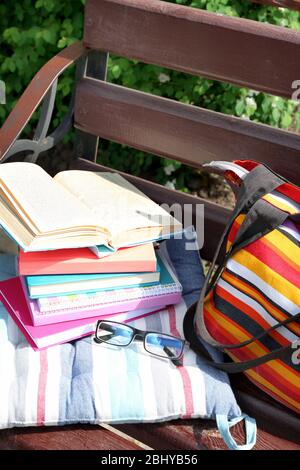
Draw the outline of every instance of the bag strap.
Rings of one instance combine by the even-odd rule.
[[[202,339],[212,346],[221,349],[240,348],[266,336],[269,332],[279,327],[294,321],[298,315],[280,322],[261,334],[247,341],[237,344],[224,345],[213,338],[208,331],[205,324],[203,309],[205,297],[208,291],[213,288],[220,276],[224,268],[229,257],[244,246],[267,233],[273,230],[284,222],[291,215],[266,203],[266,201],[260,200],[262,196],[272,191],[285,182],[266,167],[260,165],[251,171],[242,183],[238,197],[237,203],[219,243],[215,255],[204,283],[198,303],[193,305],[187,312],[184,322],[184,331],[186,339],[190,342],[192,348],[199,352],[199,350],[207,356],[207,350],[206,350],[195,332],[194,320],[199,330],[199,333]],[[212,364],[226,371],[237,372],[243,371],[278,357],[285,356],[292,348],[291,343],[289,346],[280,348],[264,356],[251,361],[235,364],[225,364],[221,363],[217,365],[213,361]],[[217,260],[226,237],[236,217],[243,211],[249,210],[238,232],[235,240],[230,249],[226,254],[216,273],[213,275]]]
[[[236,204],[229,219],[225,229],[222,235],[216,250],[215,255],[207,276],[208,280],[206,284],[205,291],[206,291],[215,268],[216,263],[219,256],[225,240],[235,220],[242,212],[246,212],[263,196],[275,190],[279,186],[286,182],[268,168],[263,165],[259,165],[250,172],[242,182],[239,191],[238,191]],[[226,257],[221,264],[225,264],[231,252],[226,254]],[[216,275],[217,278],[218,273]]]
[[[247,361],[236,363],[215,362],[209,352],[205,347],[197,335],[194,326],[194,320],[196,312],[196,304],[193,304],[188,310],[185,316],[183,327],[185,337],[188,339],[191,349],[205,357],[205,362],[209,365],[228,373],[239,373],[258,366],[274,359],[282,359],[286,357],[289,357],[297,342],[291,343],[289,345],[276,349],[269,353],[260,357]],[[288,320],[294,321],[296,317],[300,319],[300,313]],[[240,347],[240,345],[232,345],[234,347]],[[277,327],[282,325],[276,325]]]
[[[248,244],[253,242],[270,232],[282,224],[289,216],[289,214],[276,207],[271,205],[266,201],[260,198],[251,208],[240,227],[230,249],[227,252],[222,262],[212,276],[212,279],[207,280],[209,284],[205,294],[207,294],[216,283],[220,276],[229,258],[238,251]]]
[[[271,192],[284,183],[284,181],[272,173],[269,169],[262,165],[259,165],[250,172],[242,182],[237,195],[237,201],[223,234],[218,245],[215,256],[215,259],[217,259],[225,239],[228,234],[232,224],[238,215],[245,211],[249,210],[252,205],[263,196]]]
[[[271,206],[265,201],[259,200],[252,206],[238,232],[236,239],[217,270],[213,277],[213,272],[216,264],[217,256],[215,256],[204,283],[197,306],[196,321],[200,336],[208,343],[212,346],[222,349],[228,349],[232,347],[236,348],[245,346],[257,340],[256,336],[251,340],[236,345],[228,344],[223,344],[217,341],[211,336],[206,327],[204,317],[204,313],[203,309],[206,295],[215,285],[221,275],[229,257],[246,245],[278,227],[289,217],[289,214],[273,206]],[[282,325],[278,323],[276,328]],[[275,328],[271,327],[270,331]]]
[[[296,223],[300,224],[300,213],[298,213],[290,215],[290,219]]]
[[[259,165],[252,170],[246,177],[242,182],[239,190],[237,194],[237,203],[233,212],[234,214],[237,210],[239,213],[243,210],[247,210],[259,199],[263,196],[275,190],[279,186],[285,183],[284,179],[275,174],[269,169],[263,165]],[[234,218],[237,216],[235,214]]]

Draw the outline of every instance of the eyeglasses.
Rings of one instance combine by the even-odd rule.
[[[106,343],[115,346],[126,347],[130,345],[134,340],[137,341],[143,342],[144,349],[149,353],[156,356],[169,359],[177,365],[180,365],[179,360],[182,355],[186,341],[176,337],[158,332],[148,332],[137,329],[125,324],[111,321],[105,321],[99,320],[97,323],[94,340],[97,343]]]

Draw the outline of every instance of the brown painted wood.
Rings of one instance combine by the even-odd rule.
[[[7,450],[137,450],[141,450],[143,447],[133,441],[122,437],[105,429],[91,425],[76,425],[63,427],[18,428],[0,431],[0,450]],[[116,429],[149,446],[156,450],[225,450],[226,446],[215,426],[214,421],[198,420],[193,420],[151,424],[131,424],[114,426]],[[257,437],[257,443],[254,450],[300,450],[300,445],[279,438],[259,429]],[[239,423],[232,431],[234,437],[241,445],[244,441],[245,436],[243,425]]]
[[[267,164],[287,178],[296,183],[300,181],[300,135],[211,111],[115,85],[86,78],[80,82],[77,88],[75,111],[75,125],[81,129],[95,135],[137,148],[144,151],[172,158],[199,168],[204,162],[215,160],[253,159]]]
[[[78,426],[31,428],[18,428],[0,431],[0,449],[3,450],[142,450],[139,445],[118,435],[98,426],[86,425],[82,426]]]
[[[208,430],[215,426],[214,421],[200,420],[192,420],[186,421],[178,420],[165,423],[143,424],[144,425],[130,424],[124,424],[115,426],[119,429],[135,438],[138,437],[146,444],[156,450],[207,450],[208,446],[202,441],[201,436],[202,430]]]
[[[144,443],[152,447],[157,450],[203,450],[207,449],[214,450],[225,450],[227,448],[218,431],[214,421],[195,419],[197,420],[181,421],[167,423],[140,425],[133,424],[116,426],[117,428],[125,432],[133,437],[138,437],[142,439]],[[300,450],[300,445],[275,436],[259,429],[257,435],[257,442],[253,450]],[[242,423],[235,426],[232,431],[233,436],[239,444],[243,444],[245,437],[243,424]]]
[[[280,7],[300,11],[300,0],[252,0],[254,4],[255,3],[258,3],[264,5],[268,5],[276,7]]]
[[[300,418],[298,414],[284,406],[267,394],[263,392],[246,378],[244,374],[232,374],[230,380],[237,400],[243,411],[256,419],[258,427],[271,434],[275,434],[279,437],[300,444]]]
[[[182,207],[185,205],[185,209],[188,219],[193,223],[196,227],[196,204],[204,204],[205,208],[204,241],[204,245],[200,253],[204,259],[211,260],[215,252],[216,247],[223,231],[229,216],[229,211],[217,204],[211,202],[204,199],[180,192],[168,189],[160,185],[122,172],[117,172],[126,178],[158,204],[166,203],[170,206],[175,202],[179,203]],[[93,171],[112,171],[110,168],[81,159],[72,161],[70,169],[77,169]]]
[[[85,426],[76,425],[57,428],[53,427],[39,428],[19,428],[0,431],[0,450],[6,450],[124,450],[142,450],[141,446],[99,427],[84,425]],[[219,433],[213,421],[198,420],[180,421],[168,423],[119,425],[115,427],[135,439],[141,440],[146,444],[156,450],[226,450],[226,446]],[[285,440],[271,435],[259,429],[257,437],[257,443],[254,450],[300,450],[300,445]],[[232,431],[234,438],[242,445],[245,437],[243,425],[239,423]]]
[[[297,58],[299,53],[300,35],[298,31],[249,20],[220,15],[202,10],[156,0],[101,0],[88,0],[85,12],[84,44],[90,48],[99,49],[142,61],[167,67],[173,69],[203,76],[291,98],[292,89],[290,84],[299,77],[299,62]]]
[[[76,71],[76,82],[85,76],[85,75],[100,80],[106,80],[107,72],[108,54],[101,51],[91,50],[81,63],[78,63]],[[91,135],[83,132],[78,129],[75,129],[74,146],[74,150],[75,158],[83,157],[89,160],[95,162],[97,158],[99,140],[98,136]]]
[[[61,73],[83,55],[86,51],[81,42],[76,42],[60,52],[45,64],[34,77],[13,109],[4,123],[0,130],[0,162],[24,128],[52,85]]]

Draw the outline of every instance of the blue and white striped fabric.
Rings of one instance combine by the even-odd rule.
[[[241,412],[236,402],[226,374],[208,366],[190,350],[186,350],[182,367],[175,367],[170,361],[154,357],[146,353],[138,343],[127,348],[121,349],[95,344],[90,337],[53,347],[37,353],[29,345],[9,316],[4,307],[0,303],[0,428],[19,426],[50,425],[62,425],[74,423],[93,423],[151,422],[182,418],[215,418],[219,415],[233,419],[241,416]],[[199,291],[204,279],[202,267],[197,251],[185,250],[185,239],[165,241],[162,247],[174,268],[183,287],[184,301],[172,308],[134,322],[134,326],[141,329],[152,330],[183,336],[182,323],[186,308],[198,299]],[[1,255],[0,260],[0,280],[15,275],[13,259],[7,255]]]

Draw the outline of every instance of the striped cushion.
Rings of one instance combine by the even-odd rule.
[[[235,253],[229,260],[214,290],[206,299],[204,312],[206,324],[210,333],[215,339],[224,344],[232,344],[248,340],[281,321],[291,317],[300,312],[300,226],[288,218],[281,226]],[[274,398],[299,413],[300,409],[300,361],[294,361],[292,355],[286,359],[270,361],[246,372],[249,379]],[[235,362],[250,360],[298,340],[300,333],[300,322],[296,321],[276,329],[262,339],[242,348],[233,350],[227,352]],[[286,182],[275,191],[262,198],[270,204],[290,214],[300,214],[300,189]],[[241,215],[235,220],[228,237],[227,249],[229,249],[245,216]]]
[[[169,362],[149,355],[142,350],[139,345],[117,350],[111,347],[95,345],[90,337],[54,347],[40,352],[33,351],[1,304],[0,312],[0,427],[43,425],[58,425],[76,423],[95,423],[147,422],[160,421],[178,418],[215,418],[216,414],[226,415],[231,418],[242,415],[230,387],[227,375],[208,366],[189,349],[185,354],[183,367],[176,367]],[[182,322],[186,308],[198,299],[199,289],[203,282],[203,271],[197,251],[185,250],[185,240],[170,240],[163,246],[183,286],[184,301],[175,307],[171,307],[155,315],[137,321],[133,324],[138,328],[156,330],[182,336]],[[14,275],[13,259],[7,256],[1,256],[0,263],[1,268],[0,280]]]

